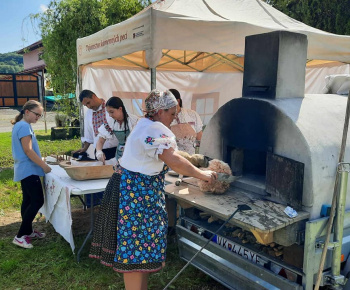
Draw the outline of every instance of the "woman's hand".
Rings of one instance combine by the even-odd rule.
[[[97,160],[102,161],[104,165],[105,163],[105,156],[102,150],[97,150],[96,152],[96,156]]]
[[[202,170],[194,166],[186,159],[175,152],[173,148],[164,149],[162,154],[158,155],[159,159],[165,162],[171,169],[180,174],[197,178],[210,183],[214,182],[217,178],[217,173],[213,171],[209,170]]]
[[[213,171],[209,170],[202,170],[203,179],[202,177],[201,179],[210,183],[210,184],[214,182],[217,178],[217,173]]]
[[[45,164],[43,168],[45,174],[49,173],[50,171],[51,173],[51,169],[52,170],[50,166],[49,166],[45,163]]]

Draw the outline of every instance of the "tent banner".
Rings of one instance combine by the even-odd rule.
[[[77,39],[77,57],[78,65],[121,56],[140,50],[146,50],[150,48],[150,27],[148,13],[143,13],[118,24],[110,26],[96,33],[84,38]]]

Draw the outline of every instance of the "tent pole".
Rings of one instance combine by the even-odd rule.
[[[155,89],[156,87],[156,68],[151,68],[151,90]]]
[[[42,97],[42,101],[44,108],[44,121],[45,129],[45,133],[47,133],[47,114],[46,116],[47,111],[45,95],[46,95],[45,88],[45,70],[43,67],[42,72],[41,81]]]
[[[79,96],[82,90],[82,68],[83,67],[79,66],[77,68],[77,84],[76,93],[76,97],[79,101]],[[80,130],[80,136],[84,137],[84,111],[83,106],[80,101],[79,103],[78,101],[79,107],[79,112]]]

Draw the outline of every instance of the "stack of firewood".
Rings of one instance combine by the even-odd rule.
[[[267,245],[263,245],[257,242],[257,240],[251,231],[247,231],[239,227],[230,224],[226,224],[224,232],[225,236],[228,236],[239,239],[243,244],[250,244],[254,246],[258,250],[268,254],[272,256],[282,258],[283,252],[284,247],[274,242]],[[222,224],[224,222],[216,217],[215,217],[208,213],[204,212],[199,213],[201,220],[205,220],[209,223],[217,222]]]

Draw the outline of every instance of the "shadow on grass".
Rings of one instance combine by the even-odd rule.
[[[35,135],[37,140],[40,141],[50,141],[51,139],[51,135],[49,135],[39,134],[41,133]]]
[[[13,179],[13,169],[11,168],[6,168],[8,169],[4,169],[0,171],[0,183],[4,183],[8,181]]]

